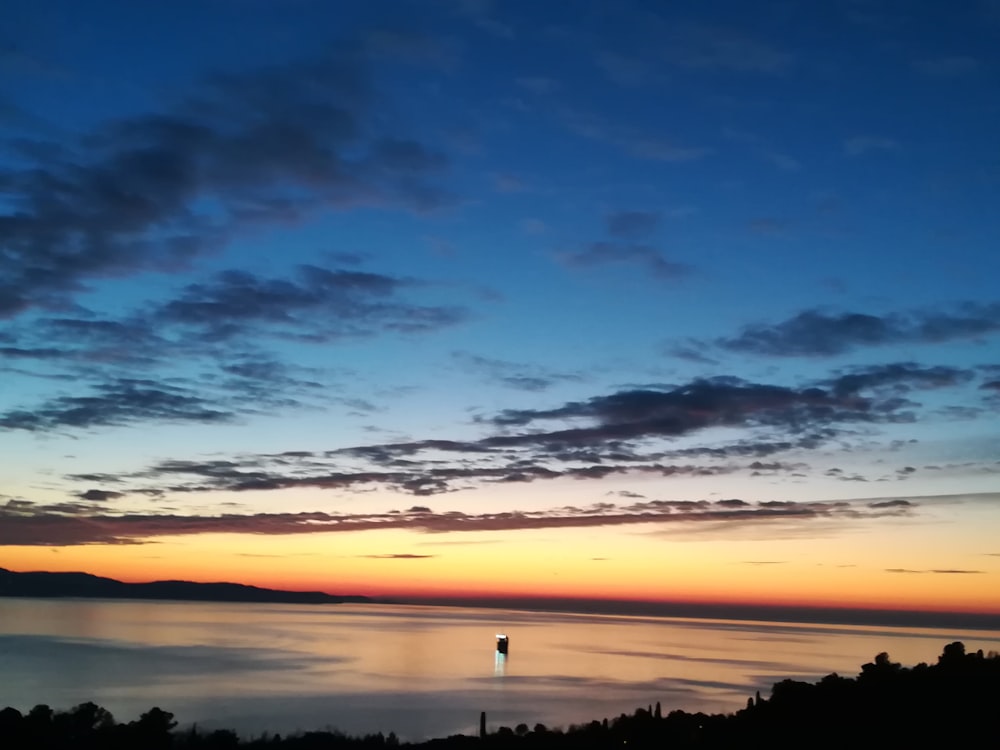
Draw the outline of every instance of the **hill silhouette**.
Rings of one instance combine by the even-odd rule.
[[[14,572],[0,567],[0,595],[9,597],[135,599],[261,603],[288,603],[311,604],[370,602],[368,597],[335,595],[314,591],[291,591],[271,589],[233,583],[206,583],[172,580],[143,583],[129,583],[80,572]]]
[[[685,749],[758,748],[772,750],[803,748],[996,747],[1000,698],[1000,654],[967,653],[961,641],[948,644],[935,664],[905,668],[880,652],[854,679],[831,674],[814,683],[784,680],[773,685],[769,698],[749,697],[746,708],[727,714],[689,713],[677,710],[663,716],[659,703],[620,716],[558,730],[522,724],[488,733],[485,713],[480,718],[480,737],[460,735],[414,743],[401,743],[393,733],[351,737],[332,731],[242,739],[229,729],[201,733],[195,728],[178,730],[172,714],[155,707],[130,723],[116,723],[108,711],[89,702],[62,713],[40,704],[25,714],[11,707],[0,711],[0,746],[12,750],[110,750],[129,748],[212,750],[242,748],[253,750],[300,750],[405,746],[430,750],[456,748],[674,748]]]

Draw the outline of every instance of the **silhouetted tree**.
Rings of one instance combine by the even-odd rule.
[[[963,661],[966,655],[964,643],[957,641],[945,646],[941,655],[938,659],[938,664],[944,666],[960,665]]]
[[[172,713],[164,711],[157,707],[154,707],[147,712],[141,715],[139,719],[129,725],[130,735],[136,743],[151,750],[161,750],[170,746],[172,741],[171,731],[175,728],[177,724]]]
[[[210,733],[205,739],[205,746],[214,750],[231,750],[239,746],[239,738],[237,734],[231,730],[225,729],[219,729]]]
[[[30,710],[27,717],[28,721],[38,726],[47,725],[51,725],[54,714],[53,710],[48,705],[42,704],[38,704]]]
[[[24,744],[27,730],[27,720],[19,711],[11,707],[7,707],[0,711],[0,741],[5,742]]]

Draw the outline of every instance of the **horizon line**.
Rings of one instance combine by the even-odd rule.
[[[680,600],[608,598],[508,594],[471,596],[466,594],[404,595],[379,595],[334,593],[313,589],[274,588],[232,581],[198,581],[178,579],[159,579],[148,581],[125,581],[82,571],[66,571],[14,570],[0,566],[0,571],[23,574],[46,573],[57,575],[80,574],[130,584],[177,582],[206,585],[230,584],[279,593],[312,594],[319,593],[330,597],[361,598],[374,605],[429,606],[500,609],[608,616],[707,619],[809,624],[838,626],[846,625],[1000,631],[1000,612],[926,609],[882,608],[853,606],[761,603],[757,602],[715,602]],[[65,598],[102,598],[85,596],[77,597],[39,596],[46,599]]]

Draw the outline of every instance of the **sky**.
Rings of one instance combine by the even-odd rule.
[[[1000,97],[1000,3],[863,0],[737,2],[402,0],[323,2],[318,0],[7,0],[0,44],[0,563],[11,570],[78,570],[132,581],[177,578],[399,598],[544,597],[1000,613]]]

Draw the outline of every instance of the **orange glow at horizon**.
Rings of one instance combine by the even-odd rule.
[[[150,544],[61,547],[7,547],[0,565],[16,570],[82,571],[131,582],[172,579],[206,582],[227,581],[272,588],[388,598],[579,599],[706,604],[976,612],[1000,614],[1000,558],[980,557],[969,562],[969,572],[934,573],[945,566],[932,557],[922,561],[914,556],[914,540],[927,530],[898,528],[879,537],[879,543],[845,547],[843,539],[779,538],[728,540],[664,536],[655,528],[635,530],[554,529],[517,532],[502,536],[483,532],[435,535],[399,530],[273,536],[224,534],[166,537]]]

